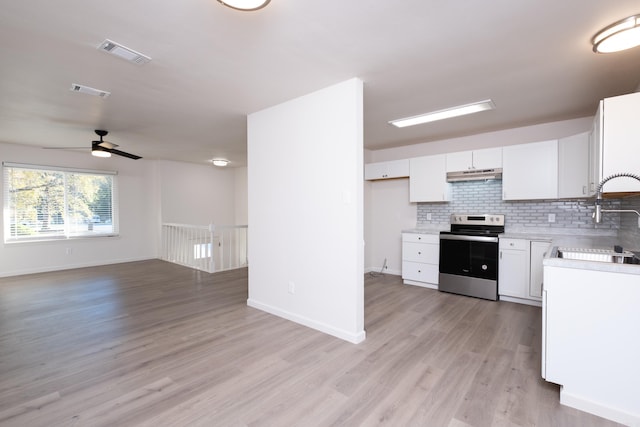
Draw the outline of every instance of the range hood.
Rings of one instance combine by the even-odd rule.
[[[502,168],[495,168],[491,169],[475,169],[463,171],[451,172],[447,172],[446,178],[448,183],[449,182],[472,181],[477,180],[502,179]]]

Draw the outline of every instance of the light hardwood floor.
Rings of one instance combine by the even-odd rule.
[[[558,404],[558,387],[540,379],[540,309],[506,302],[492,302],[403,285],[397,276],[365,277],[365,342],[354,345],[246,306],[248,273],[244,269],[210,275],[156,260],[0,279],[0,426],[333,426],[387,425],[398,426],[611,426],[616,424]]]

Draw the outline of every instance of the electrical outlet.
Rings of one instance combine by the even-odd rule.
[[[432,215],[431,213],[427,213],[427,220],[431,221],[432,219]]]
[[[554,223],[556,220],[556,215],[554,213],[550,213],[549,215],[548,213],[548,222],[550,223]]]
[[[295,283],[292,281],[290,281],[288,285],[288,290],[289,294],[295,294]]]
[[[66,252],[65,250],[66,255],[71,255],[73,253],[73,249],[71,248],[66,248]]]

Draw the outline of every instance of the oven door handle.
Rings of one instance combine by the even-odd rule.
[[[498,237],[482,236],[459,235],[453,234],[440,234],[440,240],[457,240],[466,241],[487,242],[498,242]]]

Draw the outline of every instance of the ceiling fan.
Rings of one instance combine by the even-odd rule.
[[[92,141],[92,155],[100,157],[110,157],[111,154],[114,154],[129,158],[136,160],[142,158],[142,157],[114,149],[119,146],[117,145],[103,140],[103,137],[107,135],[109,131],[103,130],[95,130],[95,133],[100,137],[100,141]]]
[[[125,157],[136,160],[143,157],[115,149],[118,145],[107,141],[103,141],[103,137],[107,135],[109,131],[103,130],[95,130],[95,133],[99,136],[100,140],[98,141],[92,141],[91,150],[93,155],[99,157],[109,157],[113,154]],[[42,147],[48,149],[75,149],[80,147]]]

